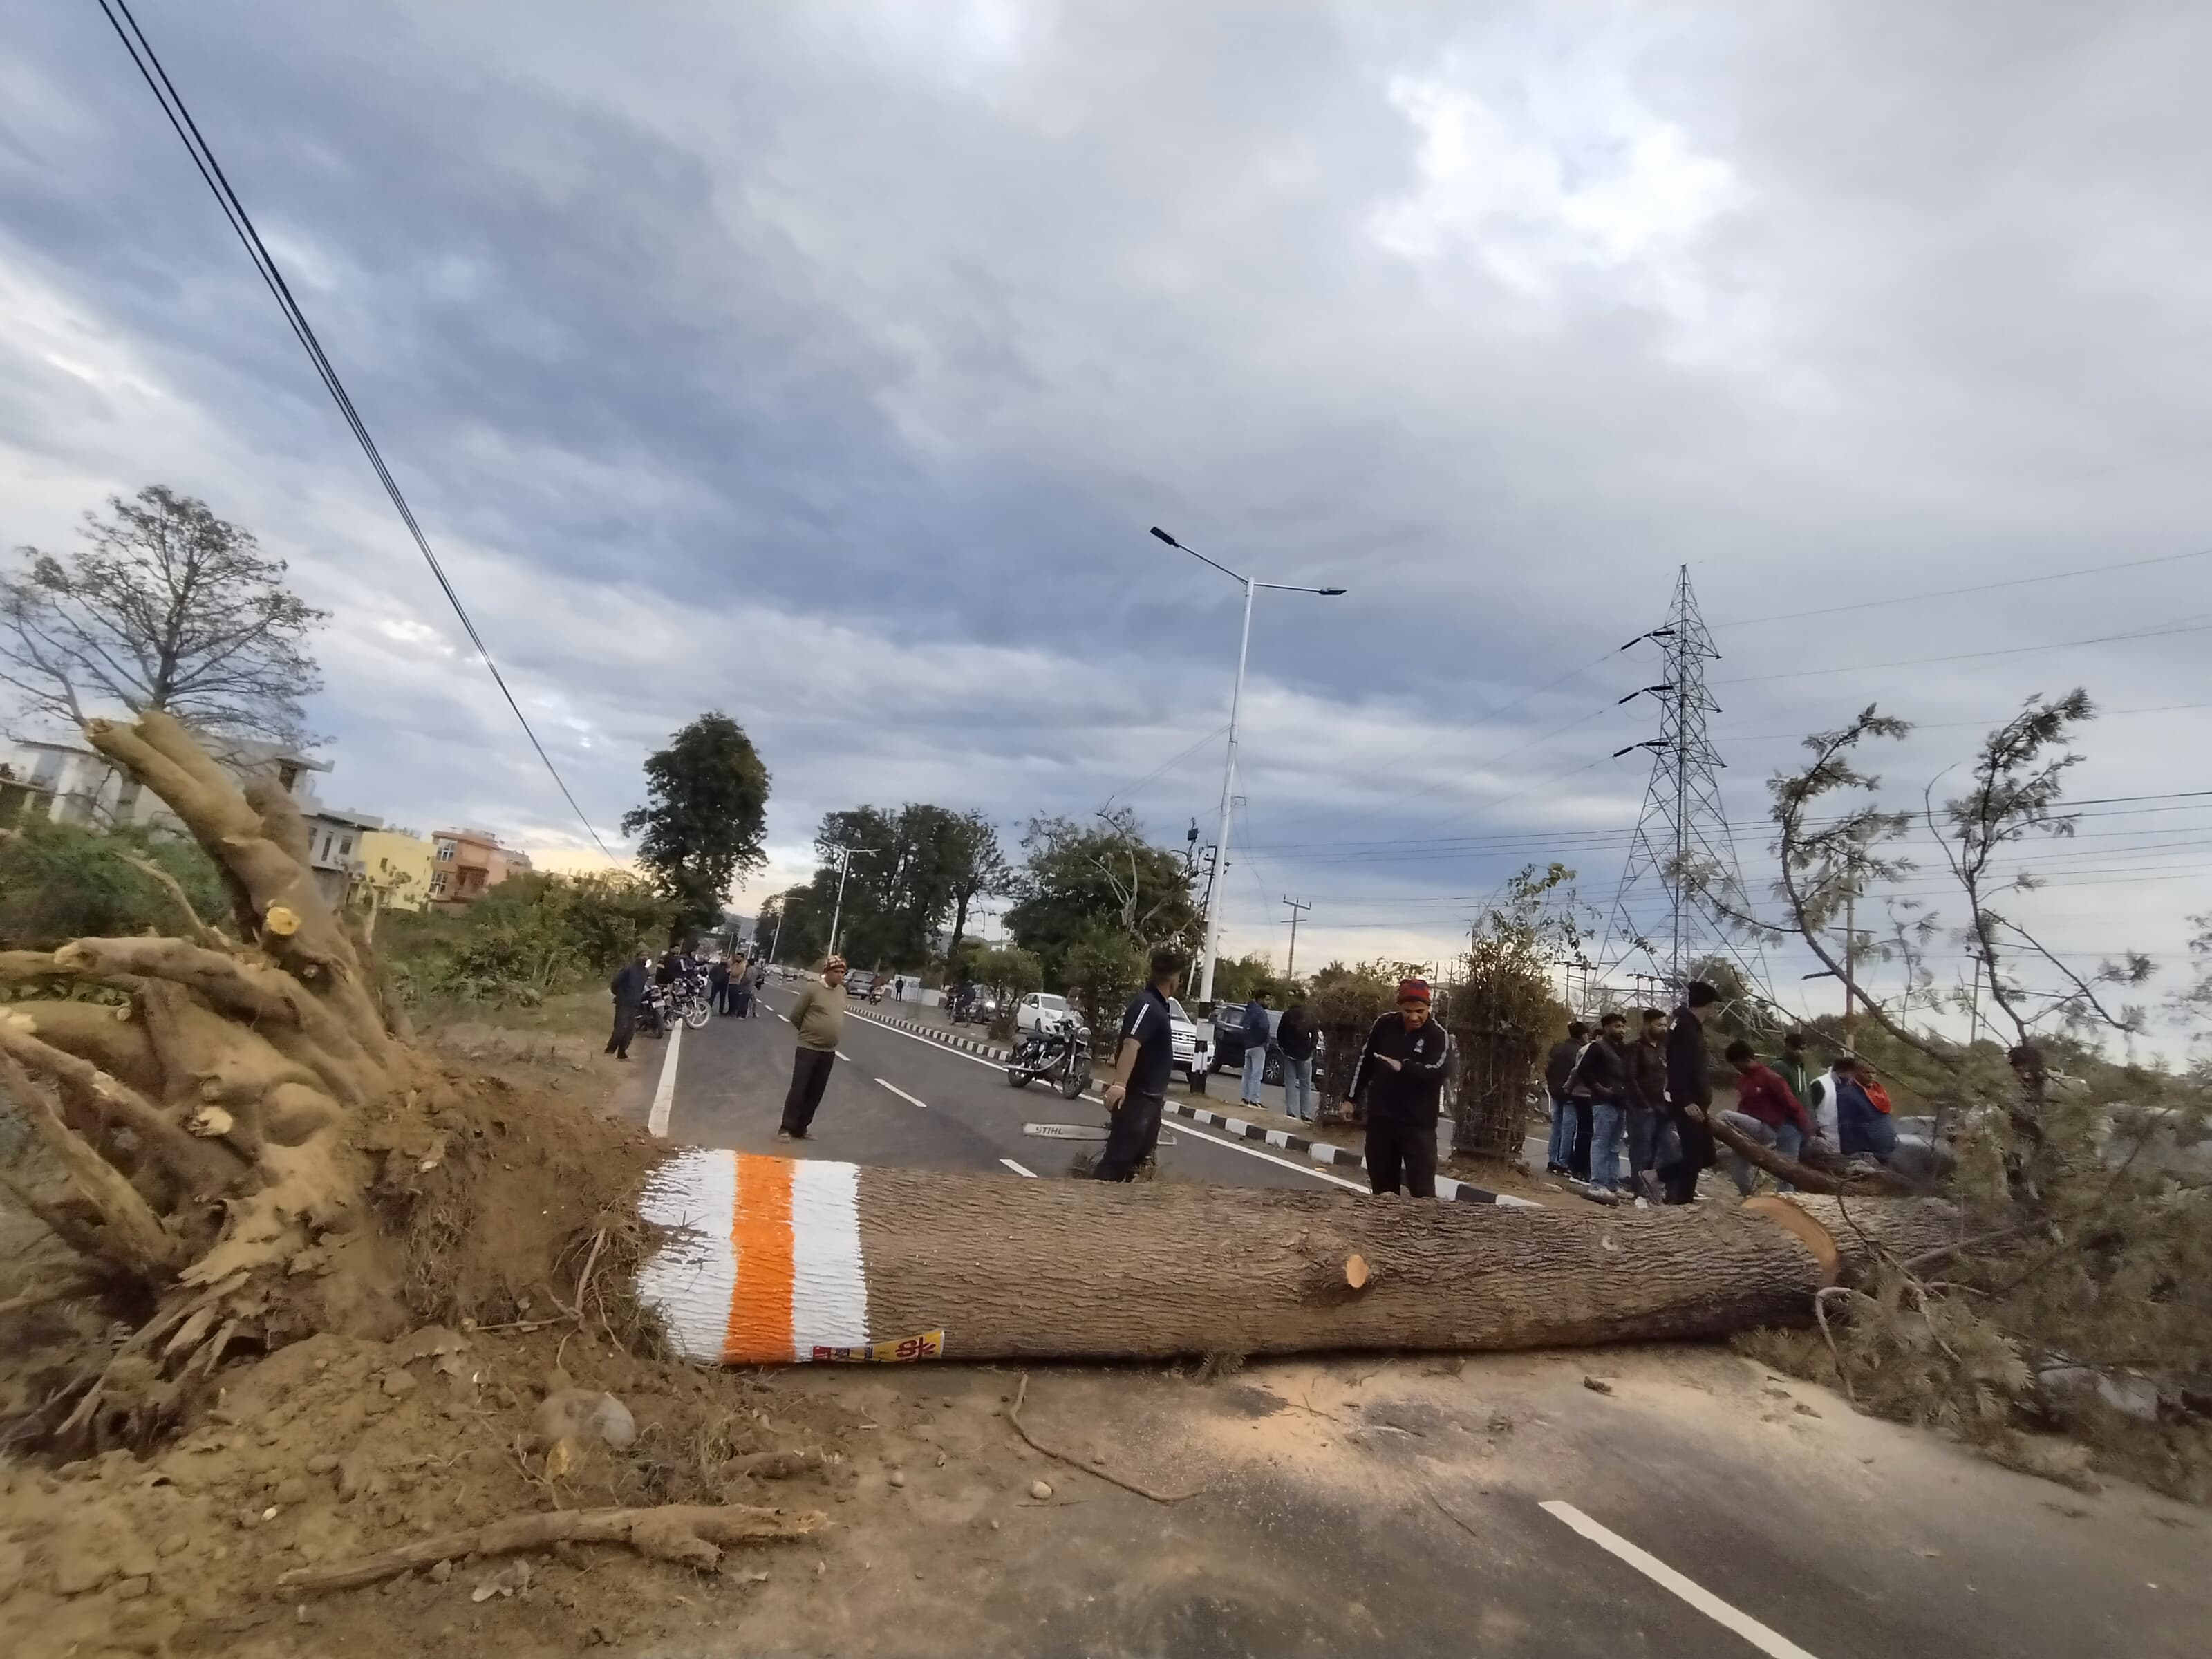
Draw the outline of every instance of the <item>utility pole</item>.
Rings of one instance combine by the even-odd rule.
[[[1845,997],[1843,1020],[1844,1042],[1846,1051],[1853,1051],[1856,933],[1855,923],[1856,886],[1856,883],[1846,896],[1846,935],[1844,942],[1844,987]]]
[[[872,854],[884,849],[840,848],[839,852],[840,877],[827,952],[833,957],[836,954],[839,929],[842,918],[842,904],[852,860],[857,854]]]
[[[787,898],[779,907],[778,921],[773,934],[771,945],[768,959],[771,964],[778,961],[781,933],[787,908]]]
[[[1286,980],[1295,979],[1295,957],[1297,930],[1303,914],[1312,908],[1309,902],[1285,896],[1282,901],[1291,911],[1290,946],[1285,976]]]

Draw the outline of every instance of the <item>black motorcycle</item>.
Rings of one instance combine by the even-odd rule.
[[[1089,1030],[1070,1017],[1030,1030],[1018,1042],[1006,1068],[1010,1087],[1024,1088],[1038,1077],[1050,1079],[1063,1098],[1079,1097],[1092,1079]]]

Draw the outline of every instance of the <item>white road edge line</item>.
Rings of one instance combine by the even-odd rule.
[[[1000,1162],[1018,1175],[1025,1177],[1034,1179],[1037,1178],[1034,1171],[1030,1170],[1010,1158],[1002,1158]]]
[[[902,1090],[881,1077],[875,1079],[878,1085],[912,1105],[923,1109],[927,1109],[927,1103]]]
[[[662,1067],[657,1080],[649,1113],[647,1127],[652,1134],[665,1139],[668,1134],[684,1027],[678,1024],[670,1029]]]
[[[1187,1120],[1176,1124],[1175,1132],[1247,1155],[1364,1195],[1370,1191],[1369,1186],[1329,1173],[1312,1163],[1275,1156],[1236,1139],[1222,1138],[1194,1127]],[[1103,1107],[1101,1097],[1085,1094],[1081,1098]]]
[[[1810,1653],[1715,1595],[1689,1578],[1596,1522],[1569,1503],[1550,1499],[1539,1506],[1581,1535],[1592,1541],[1773,1659],[1814,1659]]]
[[[1291,1171],[1356,1193],[1367,1194],[1369,1186],[1331,1174],[1311,1162],[1280,1158],[1233,1139],[1218,1138],[1194,1127],[1186,1121],[1176,1124],[1177,1133],[1265,1161]],[[1003,1063],[984,1059],[869,1018],[866,1023],[873,1028],[925,1045],[939,1053],[960,1058],[996,1072],[1004,1072]],[[1086,1094],[1080,1097],[1103,1106],[1100,1097]]]

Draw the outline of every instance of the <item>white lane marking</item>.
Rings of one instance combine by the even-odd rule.
[[[917,1108],[927,1109],[927,1103],[880,1077],[875,1079],[880,1085]]]
[[[862,1345],[867,1340],[865,1274],[857,1215],[857,1165],[825,1160],[799,1160],[792,1167],[790,1228],[793,1244],[791,1306],[792,1340],[795,1356],[806,1360],[817,1346],[842,1347]]]
[[[1037,1178],[1034,1172],[1010,1158],[1002,1158],[1000,1162],[1018,1175],[1028,1178]]]
[[[1366,1185],[1329,1174],[1309,1163],[1300,1163],[1275,1156],[1234,1140],[1219,1139],[1196,1130],[1185,1123],[1177,1125],[1177,1132],[1264,1161],[1298,1174],[1357,1193],[1366,1194],[1370,1189]],[[872,1028],[930,1047],[934,1051],[962,1059],[1004,1074],[1004,1063],[981,1058],[871,1019],[868,1023]],[[1103,1105],[1098,1097],[1086,1094],[1081,1097],[1095,1104]]]
[[[1718,1598],[1692,1580],[1595,1521],[1571,1504],[1553,1499],[1539,1504],[1542,1510],[1774,1659],[1814,1659],[1808,1651]]]
[[[1367,1185],[1328,1173],[1310,1163],[1304,1163],[1267,1153],[1238,1140],[1221,1138],[1192,1127],[1187,1121],[1177,1125],[1177,1133],[1255,1158],[1276,1166],[1363,1194],[1370,1192]],[[1085,1094],[1081,1098],[1103,1106],[1100,1097]]]
[[[667,1137],[677,1078],[681,1041],[684,1027],[678,1024],[672,1028],[667,1038],[663,1066],[658,1079],[648,1116],[648,1129],[655,1137]]]

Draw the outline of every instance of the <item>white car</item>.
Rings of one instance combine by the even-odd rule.
[[[1199,1030],[1176,998],[1168,999],[1170,1014],[1174,1067],[1183,1073],[1187,1082],[1194,1085],[1204,1073],[1207,1063],[1207,1056],[1202,1048]]]
[[[1070,1007],[1066,997],[1054,994],[1039,992],[1027,994],[1017,1003],[1014,1016],[1016,1036],[1024,1036],[1043,1025],[1054,1024],[1071,1014]]]

